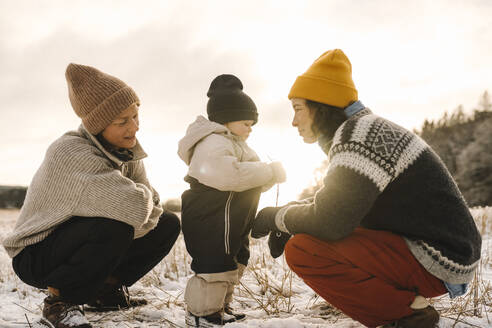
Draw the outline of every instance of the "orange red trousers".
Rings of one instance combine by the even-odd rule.
[[[285,248],[285,258],[290,268],[309,286],[321,297],[353,319],[369,327],[375,327],[396,321],[398,319],[412,314],[412,310],[409,306],[414,301],[416,294],[429,298],[441,295],[447,292],[443,282],[424,269],[411,253],[402,237],[389,232],[357,228],[351,235],[341,240],[332,242],[326,242],[305,234],[298,234],[290,239]]]

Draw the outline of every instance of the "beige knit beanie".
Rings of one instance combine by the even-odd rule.
[[[113,120],[117,116],[131,105],[135,103],[140,104],[139,99],[134,90],[119,79],[110,75],[104,73],[93,67],[70,63],[67,67],[65,75],[67,81],[70,101],[75,112],[82,120],[83,124],[91,134],[96,135],[105,129]]]

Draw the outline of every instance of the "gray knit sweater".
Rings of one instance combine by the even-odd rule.
[[[135,230],[134,238],[139,238],[155,227],[162,212],[158,194],[148,182],[142,159],[147,156],[138,143],[133,149],[134,160],[123,162],[104,149],[97,139],[81,125],[78,130],[68,132],[51,144],[40,167],[34,176],[27,193],[25,201],[14,229],[2,242],[9,256],[14,257],[25,247],[42,241],[59,225],[74,216],[111,218],[131,225]]]

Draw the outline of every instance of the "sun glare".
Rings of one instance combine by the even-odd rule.
[[[313,182],[313,172],[322,162],[325,158],[324,154],[316,144],[310,145],[304,144],[293,128],[288,128],[280,132],[265,130],[254,131],[247,142],[258,154],[262,161],[278,160],[282,162],[287,174],[287,181],[278,186],[278,205],[282,205],[297,198],[300,193]],[[163,201],[172,198],[180,198],[181,194],[190,186],[183,180],[187,171],[187,167],[177,156],[177,145],[181,136],[158,134],[142,134],[138,139],[150,157],[145,159],[145,163],[149,180],[159,193]],[[275,186],[268,191],[262,194],[259,207],[275,206],[277,202],[277,187]]]
[[[257,152],[261,159],[265,161],[274,160],[280,161],[283,165],[287,174],[287,181],[279,185],[278,191],[278,206],[283,205],[290,201],[296,200],[298,196],[304,189],[312,184],[314,176],[313,173],[316,168],[320,166],[322,162],[326,157],[316,143],[311,145],[303,143],[302,138],[298,136],[295,129],[288,128],[280,132],[276,131],[253,131],[254,135],[248,141],[249,145]],[[263,194],[260,200],[260,208],[263,206],[275,206],[277,202],[277,188],[274,187]]]

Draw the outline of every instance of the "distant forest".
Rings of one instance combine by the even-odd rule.
[[[456,181],[467,202],[470,207],[479,206],[492,206],[492,103],[489,95],[486,90],[479,100],[477,108],[466,114],[462,105],[458,106],[452,113],[445,112],[438,120],[425,120],[420,130],[413,130],[432,147],[441,158]],[[327,164],[325,160],[320,167],[315,170],[315,183],[302,191],[299,198],[303,199],[312,196],[320,188]]]

